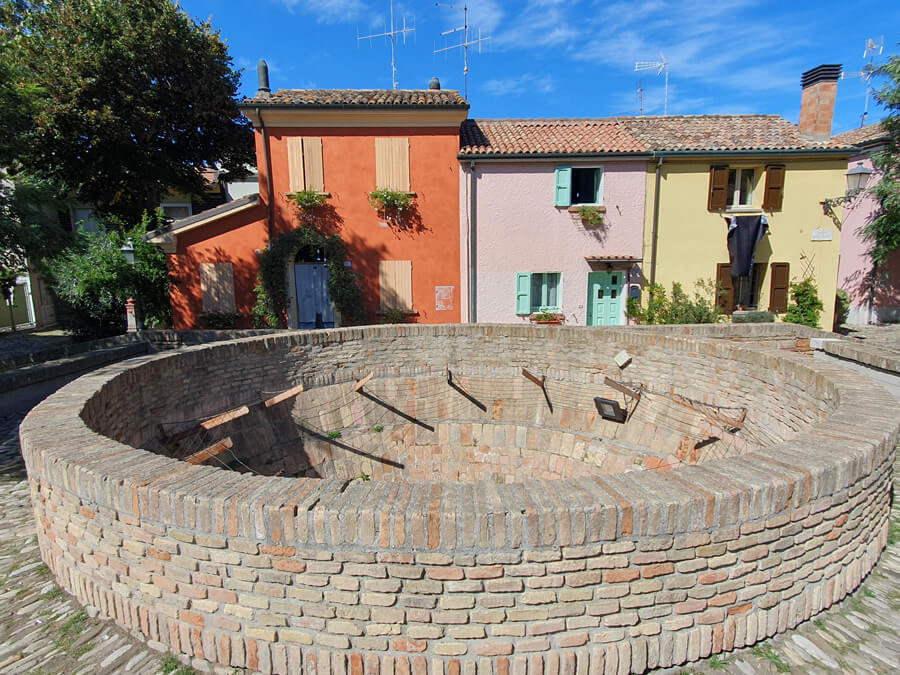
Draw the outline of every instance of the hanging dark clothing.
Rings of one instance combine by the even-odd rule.
[[[756,248],[767,228],[767,222],[764,216],[756,215],[752,216],[733,216],[727,236],[728,247],[730,258],[730,273],[733,278],[749,276],[751,272]]]

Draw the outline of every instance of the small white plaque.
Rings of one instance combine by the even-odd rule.
[[[813,229],[811,236],[811,241],[833,241],[833,230],[829,228],[824,228],[822,229]]]

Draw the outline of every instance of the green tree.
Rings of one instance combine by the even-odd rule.
[[[143,241],[142,235],[162,224],[162,211],[157,211],[150,215],[146,215],[137,226],[127,229],[118,224],[91,233],[77,232],[75,244],[51,260],[48,264],[53,277],[53,289],[60,303],[59,321],[65,329],[81,340],[124,333],[126,328],[125,302],[129,297],[136,298],[146,325],[169,321],[171,317],[168,280],[165,255],[158,247]],[[127,264],[120,247],[130,238],[135,248],[135,265]]]
[[[203,188],[202,167],[216,164],[238,173],[253,160],[252,128],[238,110],[237,88],[240,80],[221,38],[208,23],[197,23],[169,0],[53,0],[25,3],[21,0],[0,0],[4,55],[19,66],[11,73],[13,89],[22,92],[37,92],[16,155],[25,171],[59,186],[64,193],[97,207],[99,212],[133,225],[169,190],[198,194]]]
[[[880,206],[874,218],[861,228],[862,234],[869,244],[869,254],[876,268],[886,261],[900,246],[900,56],[892,55],[887,62],[878,68],[876,73],[888,80],[876,94],[877,100],[889,111],[882,123],[889,135],[889,142],[884,150],[873,155],[873,162],[883,175],[872,191]]]

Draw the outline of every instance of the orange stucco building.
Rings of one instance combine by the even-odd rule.
[[[254,123],[260,192],[175,223],[169,231],[152,233],[150,240],[161,245],[168,254],[174,327],[196,328],[203,313],[239,314],[239,326],[248,326],[261,255],[272,240],[302,225],[302,212],[288,195],[303,191],[325,196],[325,204],[310,220],[326,234],[338,234],[345,243],[348,255],[344,266],[355,271],[363,292],[366,322],[376,322],[386,310],[402,310],[412,322],[449,323],[460,321],[460,275],[458,146],[460,122],[467,117],[468,105],[456,91],[429,90],[282,90],[270,94],[263,85],[257,95],[245,101],[241,109]],[[309,246],[292,252],[283,260],[287,295],[286,312],[289,327],[328,327],[346,323],[330,302],[327,290],[328,267],[321,251]],[[374,208],[369,194],[378,187],[409,196],[413,207],[400,212]]]

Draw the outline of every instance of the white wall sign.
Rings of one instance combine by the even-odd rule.
[[[811,236],[811,241],[832,241],[833,237],[833,230],[829,228],[825,228],[821,229],[813,229]]]

